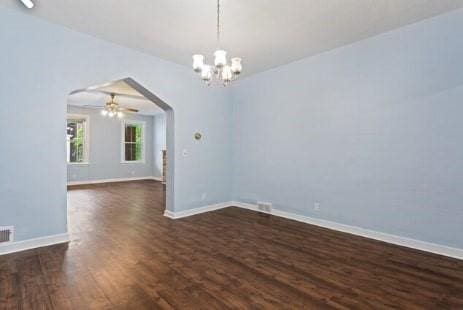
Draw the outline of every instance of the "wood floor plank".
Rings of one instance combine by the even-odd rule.
[[[8,255],[0,256],[0,309],[283,309],[463,309],[463,261],[410,249],[335,231],[233,207],[173,221],[163,216],[165,196],[164,186],[154,181],[129,182],[72,187],[68,192],[69,220],[71,240],[70,245],[57,245]]]

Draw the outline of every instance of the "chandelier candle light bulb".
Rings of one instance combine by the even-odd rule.
[[[204,56],[199,54],[195,54],[197,55],[193,55],[193,67],[194,71],[198,73],[201,72],[202,68],[204,65]]]
[[[214,53],[214,63],[216,67],[216,68],[220,68],[224,67],[227,63],[227,59],[226,58],[227,52],[223,50],[216,50]]]
[[[230,66],[227,65],[223,67],[222,74],[222,79],[224,83],[226,83],[230,82],[233,76],[232,70]]]
[[[205,82],[209,82],[210,81],[212,77],[212,73],[211,66],[209,65],[203,65],[201,72],[201,77]]]
[[[237,75],[241,73],[242,67],[241,62],[241,58],[236,57],[231,59],[231,69],[233,73]]]

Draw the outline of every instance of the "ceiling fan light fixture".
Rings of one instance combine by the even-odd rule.
[[[116,116],[119,118],[123,118],[126,114],[122,112],[135,113],[136,113],[140,110],[128,107],[121,107],[118,102],[115,101],[115,98],[116,94],[112,93],[110,94],[111,100],[107,102],[100,112],[102,116],[106,117],[107,116],[111,118],[115,117]]]
[[[34,7],[34,3],[30,0],[21,0],[21,1],[25,7],[26,6],[28,9],[32,9]]]

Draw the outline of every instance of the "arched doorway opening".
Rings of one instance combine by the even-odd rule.
[[[142,163],[147,167],[158,171],[162,171],[162,175],[156,175],[155,179],[162,180],[165,185],[165,210],[174,210],[174,178],[175,174],[174,151],[174,112],[173,108],[149,90],[135,80],[129,77],[74,90],[68,95],[68,121],[71,115],[81,115],[67,125],[68,185],[99,183],[105,182],[141,179],[148,174],[137,169],[128,170],[124,164]],[[135,141],[129,141],[122,136],[121,143],[120,160],[121,167],[125,167],[120,174],[116,175],[115,168],[108,168],[109,164],[105,163],[98,165],[92,162],[91,154],[81,141],[87,141],[89,146],[97,143],[91,139],[89,133],[98,129],[88,116],[76,113],[69,113],[69,106],[76,106],[80,109],[92,108],[107,116],[107,100],[115,100],[118,110],[114,110],[114,119],[122,124],[127,123],[141,125],[120,126],[121,130],[117,134],[127,137],[127,132],[133,133],[134,137],[143,137],[144,142],[149,128],[154,128],[154,124],[146,127],[145,121],[130,122],[126,119],[135,118],[141,118],[142,114],[152,117],[162,114],[164,119],[164,147],[162,155],[159,149],[151,148],[155,144],[152,140],[148,143]],[[73,134],[79,130],[79,135]],[[99,138],[105,135],[100,133]],[[164,160],[160,160],[164,154]]]

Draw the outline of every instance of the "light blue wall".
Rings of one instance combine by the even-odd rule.
[[[243,79],[233,86],[233,199],[246,202],[271,201],[277,209],[417,239],[463,248],[463,121],[463,10],[459,10],[313,57]],[[320,202],[320,211],[314,211],[314,202]]]
[[[153,172],[153,176],[158,177],[162,177],[162,168],[163,164],[162,157],[162,150],[166,149],[166,114],[158,114],[153,117],[154,119],[154,146],[153,155],[154,159]]]
[[[227,94],[223,89],[206,87],[190,69],[83,34],[61,27],[14,10],[0,8],[0,139],[2,143],[0,155],[0,225],[16,225],[16,241],[66,232],[66,157],[65,152],[66,104],[68,94],[74,90],[109,81],[129,77],[133,78],[161,98],[173,108],[175,115],[175,151],[172,155],[175,161],[174,195],[171,210],[178,211],[229,200],[230,176],[230,119],[231,108]],[[198,128],[204,132],[205,139],[198,143],[192,136]],[[183,148],[189,151],[189,157],[181,157]]]
[[[2,144],[0,155],[0,225],[15,225],[20,240],[66,232],[66,169],[64,140],[67,96],[72,90],[131,76],[174,108],[175,116],[175,192],[173,212],[233,199],[250,202],[260,200],[273,202],[278,209],[432,242],[462,247],[463,210],[461,206],[463,166],[462,128],[463,76],[463,11],[457,11],[241,80],[229,89],[205,87],[189,69],[7,9],[0,9],[0,140]],[[199,130],[204,134],[201,141],[193,140],[193,133]],[[315,201],[322,203],[320,211],[312,210]],[[184,149],[188,150],[188,157],[181,156]]]
[[[89,181],[101,179],[111,179],[153,176],[154,162],[153,152],[154,150],[154,137],[153,116],[127,114],[123,119],[141,121],[145,122],[145,161],[142,163],[121,163],[121,120],[117,118],[102,117],[98,110],[72,106],[68,106],[68,113],[75,114],[85,115],[89,116],[89,157],[88,164],[67,164],[67,181]]]

